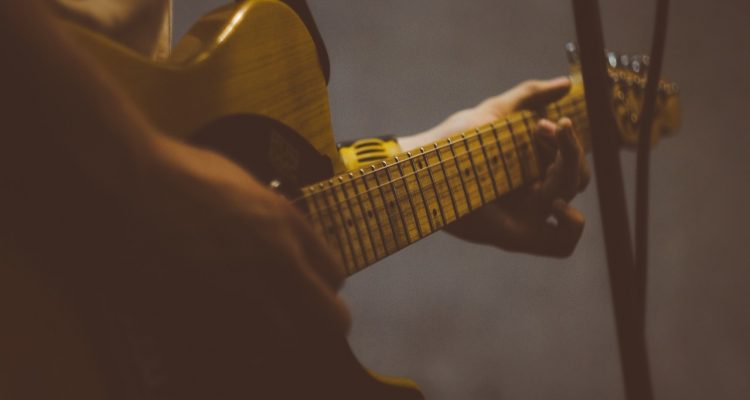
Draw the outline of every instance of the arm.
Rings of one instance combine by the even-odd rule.
[[[348,313],[336,294],[344,279],[343,269],[288,202],[270,191],[226,158],[170,139],[152,127],[101,70],[69,41],[38,1],[0,2],[0,33],[5,39],[0,46],[5,57],[0,65],[2,116],[0,131],[0,180],[4,192],[0,199],[0,234],[27,264],[44,268],[95,292],[106,293],[111,301],[139,312],[156,325],[178,329],[166,337],[179,338],[178,332],[206,336],[214,329],[246,338],[233,344],[259,345],[252,340],[262,328],[277,334],[279,339],[296,337],[301,342],[325,335],[343,336],[348,326]],[[230,370],[250,349],[222,348],[231,354],[221,370]],[[267,349],[255,348],[256,355],[283,350],[268,343]],[[210,349],[216,350],[223,344],[211,343]]]

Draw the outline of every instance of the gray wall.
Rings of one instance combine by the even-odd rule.
[[[595,186],[574,201],[588,218],[586,231],[575,254],[567,260],[545,259],[466,244],[444,234],[435,235],[351,278],[343,292],[355,318],[350,342],[365,365],[383,373],[409,376],[420,382],[430,399],[623,399]],[[679,136],[661,143],[653,153],[651,270],[649,275],[648,334],[657,399],[750,399],[750,293],[750,260],[745,231],[750,219],[750,136],[741,120],[750,90],[748,51],[750,3],[743,1],[681,1],[673,1],[665,66],[666,76],[682,85],[685,124]],[[335,130],[339,139],[354,139],[374,134],[415,132],[428,128],[453,111],[470,106],[527,78],[555,76],[567,72],[562,44],[575,37],[570,2],[554,0],[500,1],[402,0],[310,0],[331,55],[333,77],[330,88]],[[654,1],[602,1],[609,48],[632,52],[648,50]],[[176,0],[178,32],[184,31],[189,20],[222,1]],[[634,156],[622,155],[632,196]]]

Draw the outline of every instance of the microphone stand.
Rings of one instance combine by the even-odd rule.
[[[646,301],[648,200],[648,152],[650,144],[650,132],[661,66],[668,6],[668,0],[658,0],[656,24],[651,60],[655,68],[650,71],[645,92],[646,97],[641,122],[641,133],[639,137],[636,242],[637,261],[634,256],[629,224],[623,179],[619,156],[619,135],[610,104],[611,91],[604,54],[604,42],[598,0],[573,0],[573,4],[588,114],[592,133],[592,143],[595,171],[604,236],[619,352],[626,398],[630,400],[653,400],[653,394],[648,357],[645,324]]]

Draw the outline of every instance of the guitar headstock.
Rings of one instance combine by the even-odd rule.
[[[613,110],[613,114],[619,129],[621,141],[624,146],[633,148],[637,147],[640,128],[640,114],[643,108],[646,83],[649,65],[649,57],[644,55],[631,55],[612,52],[605,52],[608,65],[608,74],[612,89],[610,97]],[[680,118],[679,88],[676,84],[661,80],[659,84],[650,143],[654,146],[661,138],[675,135],[679,128]],[[565,46],[571,66],[572,74],[580,76],[580,60],[576,46],[570,43]]]

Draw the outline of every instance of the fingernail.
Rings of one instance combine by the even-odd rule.
[[[567,118],[562,118],[558,123],[558,125],[560,133],[566,136],[572,136],[572,122]]]

